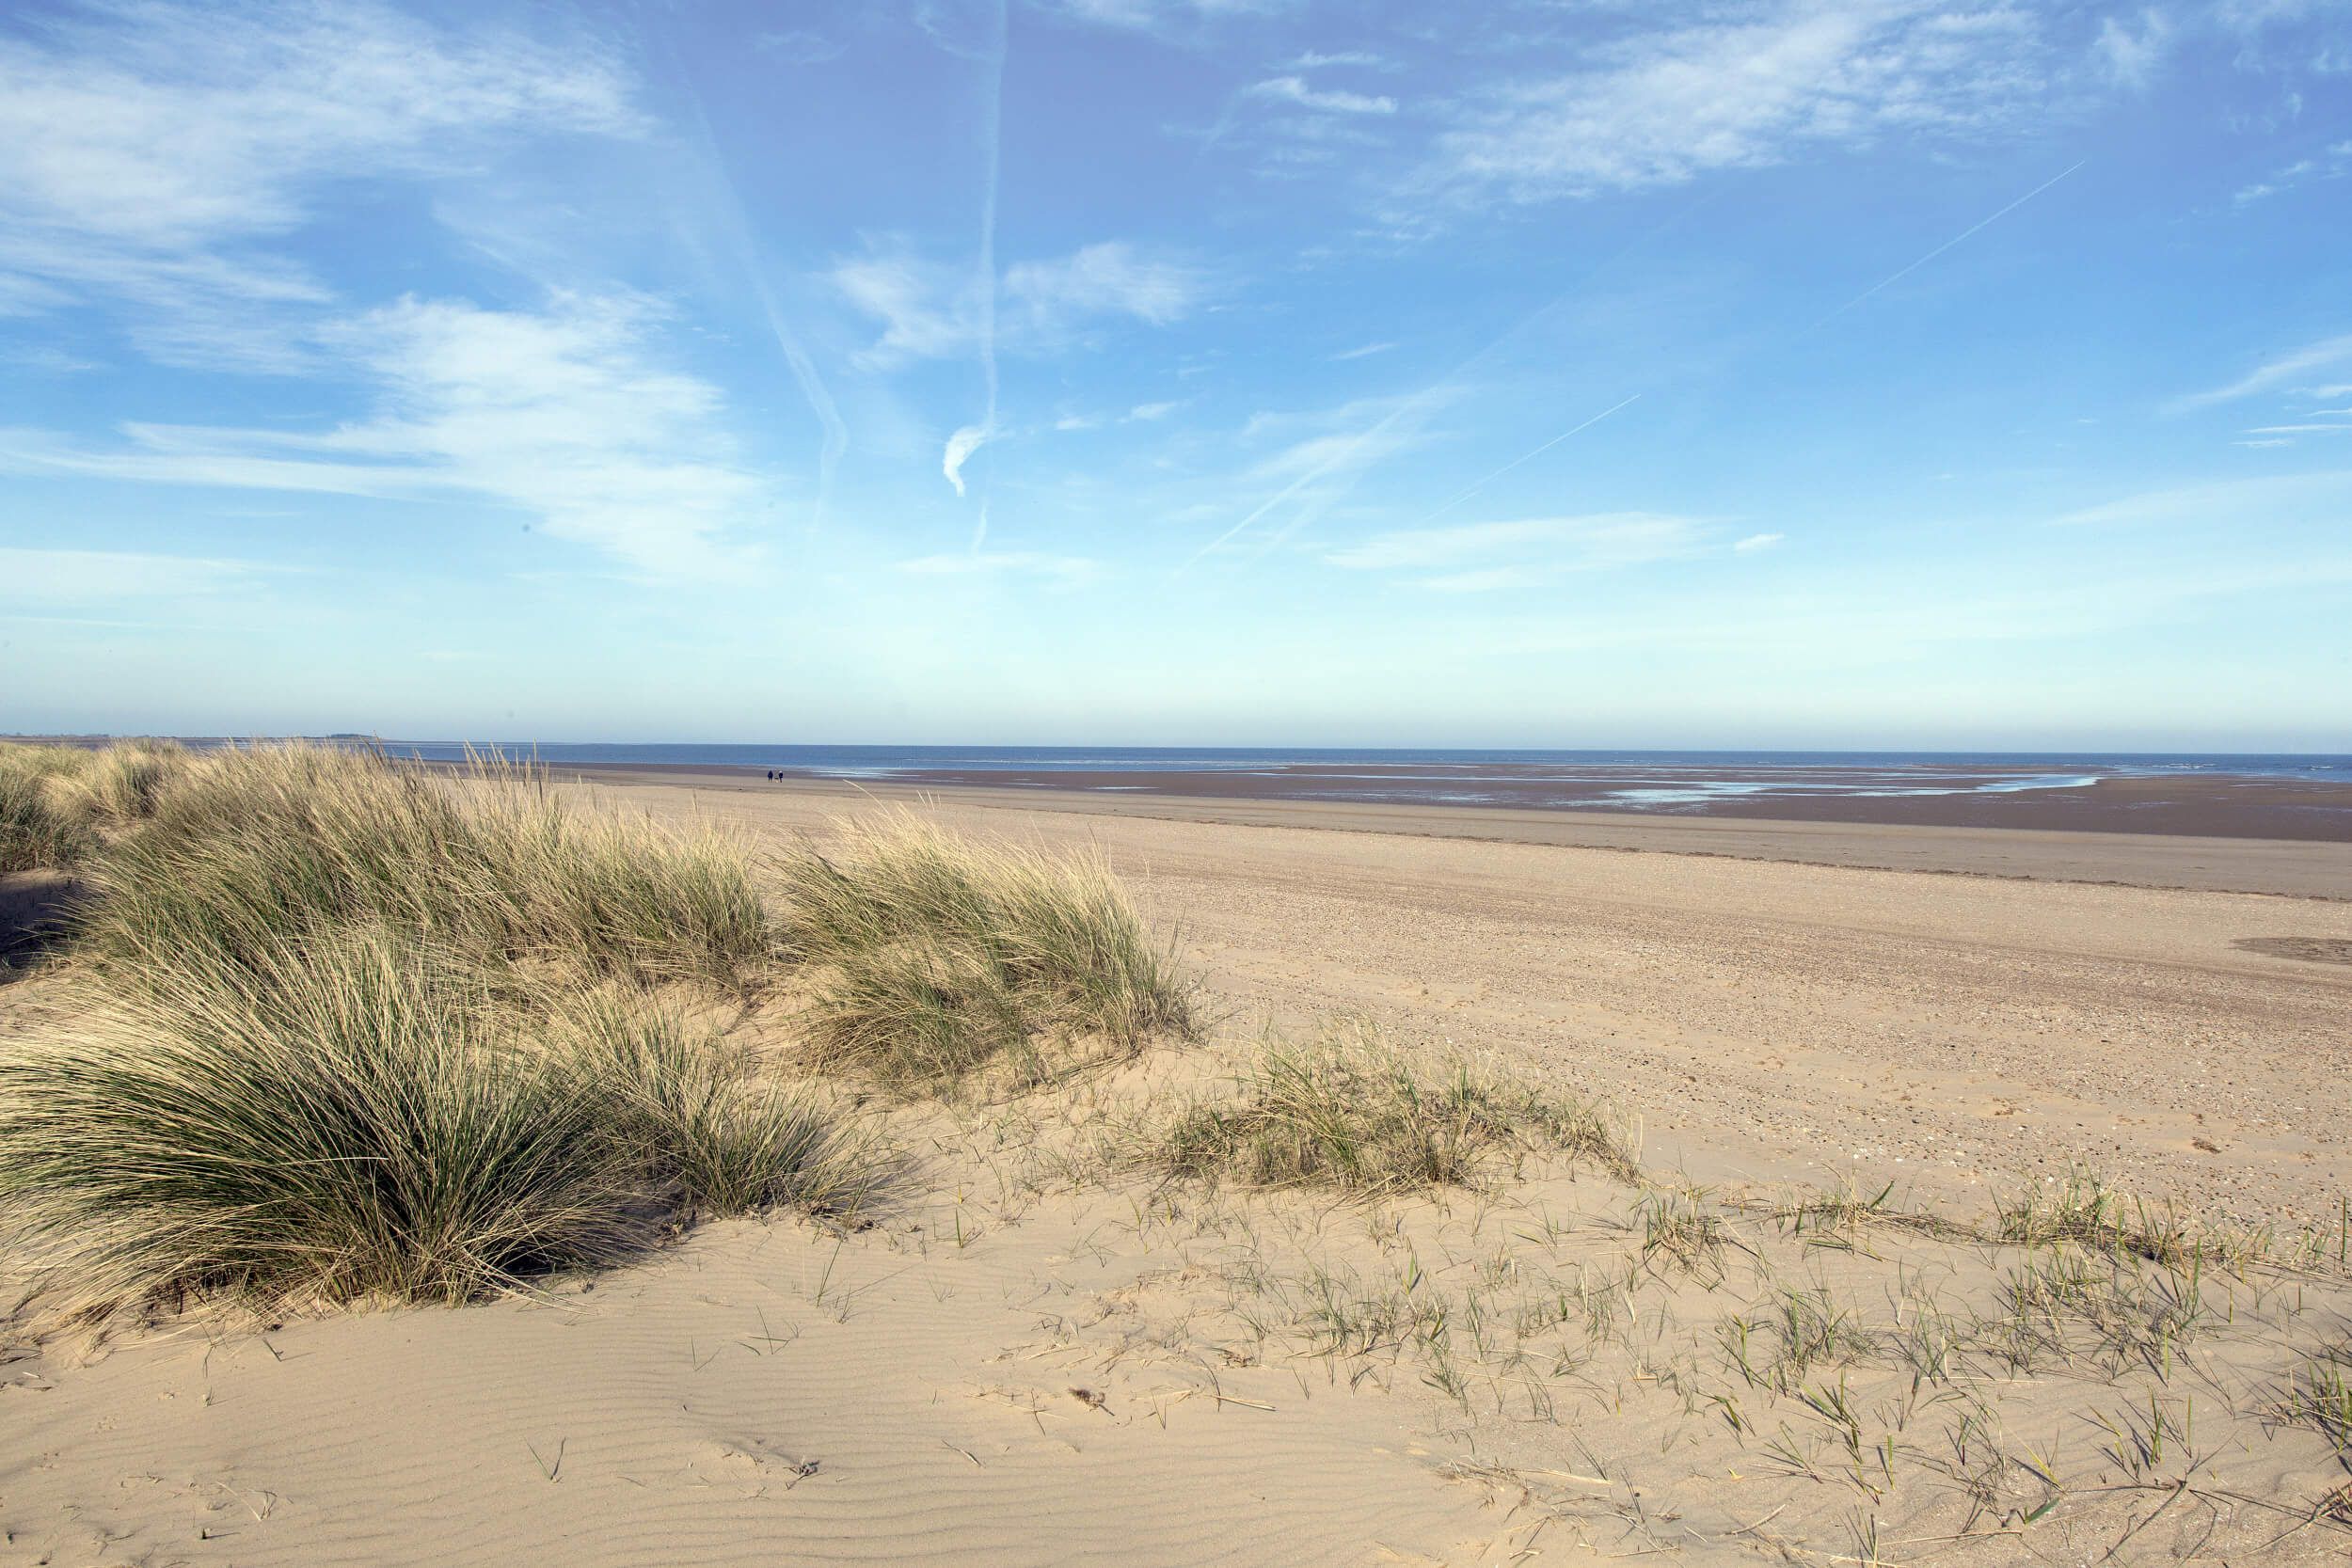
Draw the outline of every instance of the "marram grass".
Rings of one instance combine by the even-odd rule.
[[[453,782],[368,753],[290,744],[195,756],[138,748],[0,768],[0,785],[26,774],[91,835],[80,850],[93,893],[73,921],[70,970],[91,1009],[74,1032],[14,1050],[0,1065],[0,1224],[34,1263],[47,1311],[92,1314],[187,1299],[458,1301],[552,1269],[594,1266],[628,1256],[689,1221],[788,1206],[827,1213],[854,1211],[887,1165],[872,1141],[812,1089],[783,1085],[701,1017],[758,982],[773,953],[745,849],[713,831],[677,832],[565,798],[525,770],[483,767]]]
[[[1368,1019],[1327,1019],[1312,1038],[1294,1041],[1269,1032],[1255,1047],[1224,1097],[1194,1099],[1163,1129],[1143,1129],[1125,1139],[1130,1156],[1169,1177],[1264,1188],[1329,1188],[1364,1196],[1436,1187],[1481,1186],[1499,1163],[1528,1153],[1553,1152],[1594,1161],[1623,1180],[1639,1180],[1639,1166],[1622,1136],[1600,1108],[1552,1099],[1454,1055],[1425,1062],[1390,1039]]]
[[[116,743],[106,749],[0,743],[0,873],[38,869],[71,870],[86,858],[99,842],[101,829],[120,829],[146,817],[162,784],[183,765],[187,752],[174,742],[139,740]]]
[[[0,874],[71,866],[86,853],[90,838],[86,829],[57,808],[42,779],[27,769],[0,768]]]
[[[715,828],[673,831],[648,819],[580,807],[526,769],[484,766],[455,784],[365,752],[298,744],[229,750],[189,764],[157,792],[148,822],[94,850],[87,869],[100,895],[80,924],[79,951],[132,984],[151,965],[199,954],[232,971],[263,962],[294,931],[369,921],[422,933],[472,963],[495,965],[536,958],[600,976],[745,986],[768,957],[768,927],[744,849]]]
[[[1075,1064],[1129,1054],[1152,1037],[1188,1037],[1197,1027],[1190,989],[1100,856],[1070,855],[957,839],[908,814],[896,814],[843,825],[838,847],[829,855],[805,847],[783,863],[787,903],[779,936],[783,953],[812,971],[811,1037],[818,1066],[856,1070],[903,1093],[946,1089],[990,1071],[1025,1085],[1043,1081]]]
[[[864,1143],[841,1136],[818,1102],[766,1085],[719,1039],[636,993],[616,990],[542,1008],[522,1007],[456,953],[380,925],[313,930],[258,954],[233,977],[199,962],[167,967],[117,992],[86,1033],[0,1061],[0,1208],[42,1271],[39,1285],[53,1307],[71,1313],[225,1292],[251,1299],[459,1301],[548,1270],[609,1264],[649,1245],[686,1214],[716,1216],[788,1204],[830,1212],[855,1208],[879,1167]]]

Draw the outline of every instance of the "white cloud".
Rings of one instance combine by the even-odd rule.
[[[1248,90],[1252,96],[1280,100],[1319,111],[1346,114],[1393,115],[1397,106],[1394,99],[1387,96],[1370,96],[1341,90],[1315,90],[1301,77],[1292,75],[1259,82]]]
[[[321,328],[318,345],[378,392],[375,416],[323,434],[131,424],[127,449],[93,451],[33,433],[0,433],[0,472],[69,472],[165,483],[315,492],[394,499],[469,497],[533,515],[548,532],[597,547],[656,576],[691,575],[716,569],[718,537],[747,520],[767,483],[734,464],[732,444],[715,429],[723,411],[718,392],[707,383],[662,369],[652,348],[660,308],[639,295],[558,295],[544,311],[487,311],[466,303],[406,300]]]
[[[301,269],[249,247],[310,221],[315,198],[330,182],[389,175],[424,176],[467,166],[487,135],[524,132],[634,135],[645,128],[626,76],[596,50],[549,48],[510,31],[444,32],[377,5],[272,3],[188,6],[133,1],[44,28],[40,40],[0,39],[0,275],[15,274],[20,300],[27,277],[73,296],[99,290],[134,300],[149,313],[145,341],[164,357],[285,369],[294,361],[288,328],[256,318],[256,308],[321,305],[326,293]]]
[[[2352,139],[2329,145],[2319,157],[2300,159],[2277,170],[2263,180],[2243,187],[2234,193],[2233,200],[2242,205],[2289,190],[2312,179],[2328,180],[2342,179],[2352,173]]]
[[[238,562],[138,553],[56,549],[0,548],[0,603],[81,604],[127,597],[203,595],[250,579],[261,568]]]
[[[1125,418],[1127,421],[1152,421],[1159,420],[1182,406],[1182,403],[1170,401],[1139,404],[1133,407]]]
[[[1783,541],[1786,535],[1776,532],[1766,532],[1747,536],[1736,541],[1732,547],[1737,552],[1750,552],[1768,548]]]
[[[1520,201],[1675,183],[1709,169],[1777,164],[1807,145],[1866,143],[1893,131],[1981,132],[2028,117],[2046,121],[2053,106],[2036,22],[2028,10],[2000,4],[1941,9],[1908,0],[1770,0],[1726,8],[1728,19],[1649,31],[1589,50],[1583,69],[1501,90],[1465,109],[1463,125],[1440,138],[1439,156],[1420,182],[1440,188],[1499,188]]]
[[[2337,513],[2352,502],[2352,469],[2229,481],[2146,492],[2052,517],[2053,526],[2102,526],[2178,523],[2218,525],[2305,515],[2307,507]]]
[[[1065,348],[1092,324],[1122,317],[1163,327],[1189,314],[1205,297],[1205,285],[1198,270],[1173,258],[1147,253],[1120,241],[1084,246],[1065,257],[1015,263],[1005,272],[1001,288],[1011,309],[1000,316],[996,346],[1005,352],[1038,354]],[[860,355],[864,363],[889,369],[914,359],[954,357],[977,351],[981,336],[980,299],[968,269],[945,267],[895,249],[836,263],[828,277],[848,302],[883,325],[882,336]]]
[[[2149,86],[2166,52],[2172,42],[2172,24],[2163,13],[2152,8],[2142,11],[2136,27],[2112,17],[2103,19],[2095,48],[2112,76],[2120,83],[2138,90]]]
[[[1342,362],[1365,357],[1392,350],[1397,344],[1391,341],[1381,341],[1368,344],[1329,356],[1329,359],[1335,362]]]
[[[1172,259],[1144,255],[1128,243],[1113,242],[1087,245],[1064,259],[1019,263],[1007,270],[1003,286],[1008,296],[1028,304],[1037,328],[1051,332],[1076,319],[1125,314],[1153,325],[1168,325],[1190,312],[1201,300],[1204,287],[1196,270]]]
[[[1395,531],[1325,555],[1327,563],[1356,570],[1444,567],[1508,555],[1522,559],[1457,577],[1426,580],[1425,585],[1455,590],[1531,586],[1574,572],[1626,566],[1694,554],[1705,545],[1706,526],[1692,518],[1661,514],[1629,512],[1462,525],[1441,529]]]
[[[829,276],[835,288],[858,309],[884,324],[883,335],[860,356],[868,363],[886,366],[913,358],[948,357],[971,351],[978,340],[977,309],[970,295],[970,279],[958,272],[898,254],[871,256],[835,264]]]
[[[2291,385],[2307,372],[2352,360],[2352,333],[2313,342],[2267,362],[2234,382],[2214,389],[2176,399],[2168,407],[2177,412],[2233,400]],[[2322,390],[2316,396],[2334,395]]]

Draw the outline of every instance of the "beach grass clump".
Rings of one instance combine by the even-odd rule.
[[[28,769],[0,768],[0,874],[71,867],[87,854],[91,838],[85,827],[67,813],[58,809],[43,778]]]
[[[854,1214],[884,1175],[889,1160],[869,1132],[853,1127],[811,1090],[766,1076],[755,1054],[736,1045],[717,1027],[697,1022],[684,1009],[627,987],[608,986],[556,1001],[546,1034],[550,1046],[607,1094],[606,1123],[628,1149],[639,1187],[662,1193],[687,1216],[723,1219],[787,1206],[814,1213]]]
[[[266,965],[294,931],[373,922],[420,933],[476,964],[552,961],[592,975],[746,987],[769,956],[767,923],[744,848],[715,828],[675,832],[646,818],[582,809],[530,770],[493,763],[453,784],[365,751],[292,744],[237,748],[194,761],[162,783],[139,831],[110,837],[89,859],[96,896],[79,925],[82,955],[128,976],[198,954],[232,970]]]
[[[1479,1187],[1501,1160],[1539,1151],[1591,1159],[1629,1180],[1640,1173],[1629,1148],[1598,1107],[1554,1100],[1454,1055],[1430,1065],[1400,1047],[1369,1020],[1339,1017],[1305,1041],[1266,1034],[1235,1077],[1230,1096],[1195,1100],[1156,1137],[1145,1141],[1145,1162],[1171,1177],[1263,1188],[1329,1188],[1365,1196],[1445,1186]]]
[[[82,753],[86,760],[76,768],[59,773],[50,786],[70,813],[94,827],[125,828],[151,816],[165,784],[186,766],[190,753],[176,741],[141,738],[116,742],[102,751]]]
[[[1021,1083],[1037,1083],[1079,1063],[1128,1054],[1154,1035],[1187,1038],[1197,1027],[1192,999],[1168,948],[1155,942],[1129,895],[1102,859],[961,840],[909,814],[847,823],[833,853],[805,847],[783,863],[787,897],[780,947],[812,972],[811,1040],[818,1066],[859,1071],[901,1093],[952,1089],[981,1071],[1001,1069]]]
[[[96,847],[103,831],[121,829],[148,816],[164,783],[184,764],[187,752],[174,741],[130,740],[98,750],[78,747],[0,744],[0,872],[38,869],[72,870]]]
[[[619,989],[566,1002],[527,1006],[456,950],[377,922],[303,929],[228,973],[192,952],[126,986],[106,987],[97,1022],[82,1034],[0,1061],[0,1225],[40,1267],[39,1292],[69,1316],[226,1294],[269,1308],[307,1301],[460,1302],[549,1271],[601,1266],[630,1257],[686,1221],[790,1205],[836,1213],[855,1208],[881,1169],[866,1143],[845,1134],[818,1101],[763,1082],[753,1064],[679,1012]]]
[[[610,1262],[641,1241],[644,1222],[629,1214],[628,1148],[604,1129],[605,1090],[553,1054],[526,1048],[508,1010],[460,958],[377,927],[353,927],[248,953],[246,972],[231,978],[197,958],[151,971],[140,987],[122,989],[93,1031],[0,1062],[0,1210],[43,1264],[45,1293],[85,1311],[226,1291],[272,1302],[301,1295],[456,1301],[535,1269]]]

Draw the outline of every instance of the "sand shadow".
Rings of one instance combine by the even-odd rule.
[[[28,871],[0,876],[0,986],[29,974],[62,942],[67,920],[83,892],[82,884],[66,874],[49,871]]]

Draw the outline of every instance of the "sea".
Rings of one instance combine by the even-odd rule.
[[[1594,804],[1622,809],[1684,811],[1734,800],[1979,795],[2083,787],[2116,777],[2230,777],[2352,784],[2352,755],[2136,752],[1845,752],[933,746],[834,746],[781,743],[669,744],[504,742],[472,744],[471,750],[545,763],[732,768],[835,780],[1219,794],[1454,804]],[[390,754],[439,761],[464,760],[469,746],[462,741],[377,741]]]

